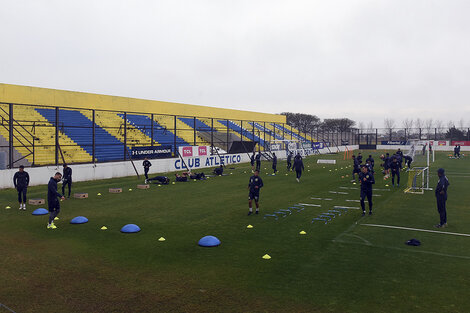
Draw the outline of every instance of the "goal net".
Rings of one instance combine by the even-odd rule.
[[[408,178],[407,187],[404,191],[405,193],[420,194],[424,194],[424,190],[433,190],[429,188],[429,167],[412,167],[408,172]]]
[[[430,163],[434,162],[434,149],[432,149],[432,142],[425,140],[410,140],[408,143],[410,147],[406,152],[405,155],[409,156],[413,159],[412,164],[419,167],[430,167]]]

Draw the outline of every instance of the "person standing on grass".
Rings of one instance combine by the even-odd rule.
[[[55,218],[57,217],[60,212],[60,203],[58,197],[62,200],[66,198],[57,191],[57,183],[61,180],[62,176],[61,172],[57,172],[54,176],[50,178],[48,185],[48,193],[47,197],[48,201],[48,208],[50,213],[49,220],[47,227],[49,229],[56,229],[57,227],[54,223]]]
[[[358,160],[355,155],[352,155],[353,165],[352,179],[351,182],[355,182],[356,180],[355,174],[356,175],[357,173],[359,177],[360,171],[360,164]]]
[[[69,199],[71,194],[72,178],[72,169],[66,164],[64,164],[63,167],[63,178],[62,189],[62,193],[65,197],[65,187],[68,186],[68,197]]]
[[[28,185],[30,180],[29,175],[25,170],[24,172],[24,167],[25,166],[21,165],[18,172],[16,172],[13,178],[14,186],[18,193],[19,210],[26,210],[27,190]]]
[[[147,183],[148,177],[149,168],[152,166],[151,162],[149,161],[147,157],[145,157],[143,163],[145,179],[145,183]]]
[[[372,169],[373,171],[375,162],[374,160],[372,156],[373,155],[369,155],[369,156],[366,160],[366,164],[369,162]]]
[[[290,171],[292,166],[292,157],[293,153],[290,151],[288,152],[287,161],[287,171]]]
[[[256,208],[256,214],[259,214],[259,194],[260,190],[264,185],[262,180],[259,176],[259,170],[255,170],[254,175],[250,177],[249,184],[248,183],[249,195],[249,210],[248,215],[250,215],[253,213],[252,204],[252,200],[256,201],[255,202]]]
[[[447,226],[446,202],[447,200],[447,190],[450,183],[445,175],[445,171],[443,168],[439,168],[437,172],[439,178],[437,186],[435,189],[435,194],[437,202],[437,206],[440,217],[440,223],[434,226],[437,228],[443,228]]]
[[[304,169],[304,165],[300,153],[299,153],[295,156],[294,160],[293,169],[295,169],[296,173],[296,178],[297,182],[300,182],[300,177],[301,179],[302,172]]]
[[[392,185],[395,186],[395,176],[397,176],[397,187],[399,187],[400,183],[400,164],[396,156],[393,156],[391,165],[390,165],[392,176]]]
[[[274,152],[273,154],[272,167],[273,171],[273,175],[275,175],[277,171],[277,157]]]
[[[255,158],[256,162],[256,170],[258,170],[259,171],[261,167],[261,153],[259,152],[256,156]]]
[[[250,158],[250,162],[252,169],[252,173],[254,173],[255,167],[255,153],[254,151]]]
[[[361,185],[360,198],[360,202],[362,210],[362,216],[365,216],[366,211],[365,210],[365,198],[367,198],[369,206],[369,215],[372,215],[372,194],[373,190],[372,186],[375,182],[375,180],[373,174],[369,172],[367,166],[363,165],[361,169],[361,173],[359,174],[359,178]]]

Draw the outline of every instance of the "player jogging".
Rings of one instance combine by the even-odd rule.
[[[27,190],[27,186],[28,188],[30,177],[29,179],[29,175],[25,170],[24,172],[24,167],[25,166],[21,165],[18,172],[16,172],[13,178],[14,186],[16,189],[18,193],[19,210],[26,210]]]
[[[148,180],[148,175],[149,169],[152,165],[150,161],[149,162],[147,157],[146,156],[143,162],[144,171],[145,179]]]
[[[293,169],[295,169],[296,173],[296,178],[297,182],[300,182],[300,177],[301,179],[302,172],[304,169],[304,165],[300,153],[299,153],[295,156],[294,160]]]
[[[361,171],[359,175],[359,179],[361,184],[360,198],[360,202],[362,210],[362,216],[364,216],[366,212],[365,209],[365,198],[367,197],[368,202],[369,206],[369,215],[372,215],[372,193],[373,191],[372,186],[375,182],[375,180],[373,174],[369,172],[367,166],[363,165]]]
[[[248,204],[249,206],[249,210],[248,215],[250,215],[253,213],[252,204],[252,200],[256,201],[255,202],[256,208],[256,212],[254,213],[258,214],[259,212],[259,195],[260,189],[264,186],[261,177],[259,177],[259,171],[255,169],[254,175],[250,177],[250,178],[248,186],[249,192],[249,200]]]

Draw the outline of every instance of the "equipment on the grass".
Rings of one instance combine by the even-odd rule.
[[[271,258],[271,256],[267,254],[265,254],[262,258],[266,260],[272,259]]]
[[[122,188],[109,188],[109,192],[112,193],[122,193]]]
[[[88,197],[88,193],[74,193],[74,198],[81,199],[89,198]]]
[[[99,229],[103,230],[107,230],[108,228],[105,226],[103,226]]]
[[[35,210],[32,213],[32,215],[46,215],[50,212],[46,209],[44,208],[39,208]]]
[[[140,227],[134,224],[128,224],[124,226],[123,226],[120,231],[123,233],[136,233],[141,231]]]
[[[220,245],[221,244],[220,240],[216,237],[212,236],[205,236],[199,240],[198,245],[204,247],[215,247]]]
[[[249,226],[248,224],[246,228],[251,229],[254,227],[250,224]]]
[[[45,199],[37,198],[32,198],[34,199],[30,199],[29,202],[30,205],[40,205],[45,204]]]
[[[411,246],[420,246],[421,244],[421,242],[417,239],[413,239],[415,238],[411,239],[404,243]]]
[[[302,230],[302,231],[299,232],[300,235],[306,235],[307,233],[306,232]]]
[[[78,216],[74,218],[69,222],[72,224],[83,224],[88,222],[88,219],[86,217],[82,216]]]
[[[162,242],[166,240],[164,237],[161,237],[157,240],[161,242]]]
[[[317,164],[336,164],[336,160],[320,159],[318,159],[317,162]]]
[[[353,152],[353,151],[348,149],[346,145],[345,147],[343,158],[343,160],[350,160],[352,158]]]
[[[137,185],[137,188],[140,189],[149,189],[150,187],[150,185],[146,184],[141,184]]]
[[[405,193],[420,194],[424,194],[424,190],[432,190],[432,188],[429,188],[429,167],[414,167],[408,171],[408,178],[407,187],[404,191]]]

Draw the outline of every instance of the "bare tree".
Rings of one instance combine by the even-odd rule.
[[[367,126],[367,128],[368,132],[372,133],[373,131],[373,121],[370,121]]]
[[[384,124],[385,128],[391,129],[395,127],[395,121],[393,119],[389,118],[385,118],[384,120]]]
[[[465,123],[463,118],[461,118],[458,123],[459,128],[462,129],[465,127]]]
[[[359,122],[358,125],[358,127],[361,131],[365,129],[365,126],[363,122]]]
[[[435,127],[437,130],[438,138],[442,139],[442,134],[444,126],[444,122],[441,120],[436,120],[434,123]]]
[[[433,119],[431,118],[424,120],[424,126],[426,130],[427,135],[427,139],[430,139],[431,135],[431,132],[433,124]]]
[[[447,127],[450,129],[455,127],[455,123],[451,120],[449,120],[447,124]]]
[[[402,121],[402,126],[404,129],[407,136],[409,136],[411,134],[411,130],[413,126],[413,119],[409,119],[407,118]]]

